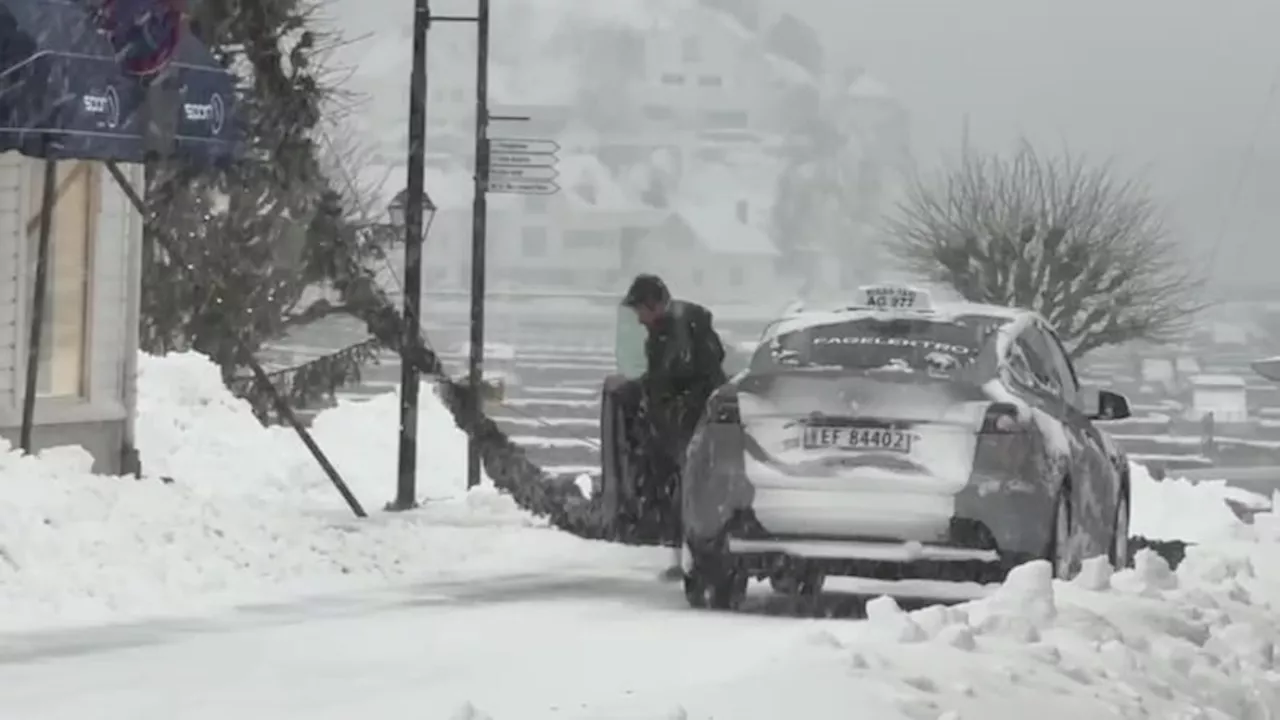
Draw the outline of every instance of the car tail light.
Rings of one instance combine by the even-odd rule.
[[[984,434],[1013,434],[1022,432],[1025,428],[1016,405],[1009,403],[997,402],[991,404],[987,409],[980,432]]]

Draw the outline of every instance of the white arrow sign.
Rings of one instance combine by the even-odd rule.
[[[493,193],[506,194],[539,195],[552,195],[559,191],[559,186],[553,182],[534,180],[491,180],[488,184],[488,191]]]
[[[550,167],[556,164],[557,158],[554,154],[531,154],[509,153],[490,153],[490,167]]]
[[[560,146],[554,141],[542,139],[490,139],[489,144],[490,153],[507,153],[541,155],[551,155],[559,150]]]
[[[529,166],[525,167],[503,167],[491,167],[489,176],[491,180],[500,181],[522,180],[527,181],[550,181],[558,177],[558,171],[552,167]]]

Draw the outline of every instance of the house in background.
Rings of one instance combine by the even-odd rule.
[[[633,193],[617,181],[613,173],[591,154],[561,155],[557,163],[559,193],[552,195],[519,197],[523,209],[518,235],[501,237],[492,246],[490,272],[495,286],[525,289],[566,288],[588,291],[609,291],[616,287],[624,271],[625,243],[651,228],[658,218],[653,210],[645,207]]]
[[[56,200],[51,228],[47,304],[44,311],[33,438],[36,448],[71,444],[82,446],[95,458],[95,472],[121,472],[123,461],[121,449],[130,436],[135,407],[133,390],[138,338],[143,220],[100,162],[59,162]],[[18,445],[24,397],[32,297],[43,188],[43,163],[11,152],[0,156],[0,437]],[[137,188],[142,186],[142,166],[121,166]]]
[[[1246,383],[1243,377],[1232,375],[1217,375],[1201,374],[1190,377],[1192,400],[1189,420],[1198,420],[1211,413],[1216,422],[1224,424],[1245,423],[1249,421]]]
[[[757,222],[753,222],[747,200],[718,205],[684,205],[674,210],[641,241],[636,260],[639,266],[664,278],[675,295],[703,303],[750,303],[769,298],[770,290],[776,283],[779,251]]]

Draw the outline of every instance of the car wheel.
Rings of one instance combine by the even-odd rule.
[[[777,593],[787,595],[814,596],[820,593],[824,583],[825,577],[822,573],[815,571],[803,571],[798,573],[793,572],[776,574],[770,578],[771,587]]]
[[[1053,575],[1056,579],[1068,579],[1072,574],[1072,559],[1070,554],[1072,539],[1072,512],[1069,483],[1064,481],[1061,485],[1055,501],[1051,523],[1052,530],[1044,556],[1052,565]]]
[[[690,607],[723,610],[736,609],[745,598],[748,581],[746,574],[734,569],[726,557],[717,553],[702,553],[694,552],[692,567],[685,572],[683,585],[686,599]]]
[[[1117,500],[1116,513],[1113,523],[1112,540],[1109,550],[1109,559],[1113,568],[1118,569],[1128,567],[1131,561],[1130,540],[1130,514],[1128,494],[1123,488]]]
[[[799,580],[796,576],[789,574],[780,574],[770,577],[770,583],[771,587],[776,593],[785,595],[796,594],[799,592]]]

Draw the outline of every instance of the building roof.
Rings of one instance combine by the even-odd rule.
[[[715,255],[727,255],[778,256],[780,251],[766,233],[755,223],[743,222],[738,219],[736,203],[729,202],[716,205],[682,205],[676,211],[676,216],[686,224],[701,245]]]
[[[846,94],[852,97],[870,99],[891,99],[892,95],[887,87],[868,73],[863,72],[846,87]]]
[[[1243,377],[1232,375],[1221,375],[1201,374],[1190,377],[1189,381],[1193,387],[1201,388],[1242,389],[1246,388],[1246,382]]]
[[[556,167],[559,174],[556,180],[567,200],[581,209],[620,212],[628,212],[643,209],[640,201],[622,185],[610,170],[594,155],[579,153],[559,156]]]

